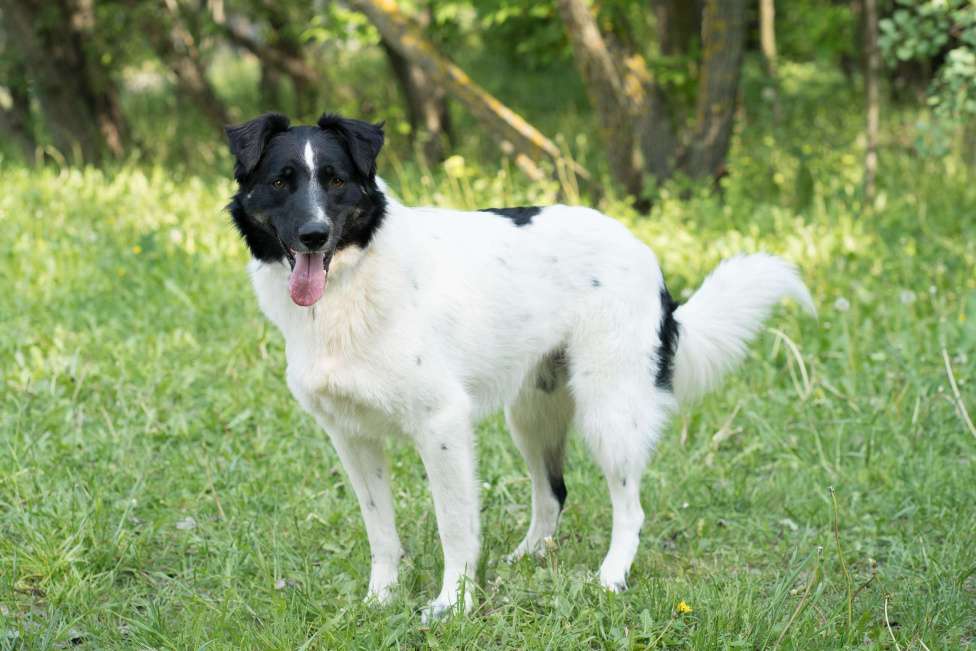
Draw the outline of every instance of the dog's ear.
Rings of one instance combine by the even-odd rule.
[[[236,160],[234,174],[236,181],[241,182],[255,169],[268,142],[273,135],[285,131],[289,128],[289,119],[284,115],[277,113],[266,113],[240,125],[225,127],[230,149]]]
[[[329,131],[335,134],[346,147],[354,164],[361,173],[371,180],[375,177],[376,169],[375,163],[378,155],[384,143],[383,123],[372,124],[364,121],[346,118],[333,114],[326,113],[318,120],[318,126],[325,131]]]

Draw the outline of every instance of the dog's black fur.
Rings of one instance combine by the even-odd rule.
[[[237,228],[255,258],[265,262],[277,262],[287,258],[294,265],[292,251],[309,253],[298,237],[299,229],[314,218],[315,207],[324,203],[329,220],[329,236],[323,247],[326,268],[335,252],[349,246],[365,248],[380,225],[386,212],[386,201],[376,182],[376,159],[384,142],[383,125],[324,114],[316,126],[289,127],[288,117],[275,113],[267,113],[243,124],[226,128],[230,148],[236,159],[234,172],[239,188],[228,207]],[[311,142],[316,156],[317,178],[311,178],[303,158],[305,142]]]
[[[515,226],[520,227],[532,224],[532,218],[540,213],[542,208],[538,206],[521,206],[523,207],[499,208],[487,208],[479,209],[479,212],[490,212],[509,219]]]
[[[657,358],[655,383],[658,388],[673,391],[674,357],[677,349],[679,334],[679,325],[673,314],[680,304],[674,300],[666,286],[661,289],[660,296],[662,313],[659,328],[660,344],[657,351]]]

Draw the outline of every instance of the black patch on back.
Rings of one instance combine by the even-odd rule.
[[[551,489],[560,506],[560,511],[563,510],[566,500],[568,492],[562,475],[549,474],[549,481]]]
[[[658,333],[660,340],[660,344],[657,350],[657,368],[655,378],[655,385],[659,388],[673,392],[673,372],[674,356],[678,345],[679,325],[673,315],[679,304],[671,296],[666,286],[663,286],[660,293],[662,312]]]
[[[514,225],[518,227],[523,227],[532,223],[532,218],[541,212],[543,208],[536,206],[526,206],[524,207],[496,208],[489,208],[479,209],[479,212],[490,212],[511,220]]]

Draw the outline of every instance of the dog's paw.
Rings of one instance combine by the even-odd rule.
[[[601,578],[601,584],[608,592],[619,593],[626,591],[627,589],[626,580],[612,581],[605,581]]]
[[[534,541],[524,540],[519,544],[513,552],[504,557],[504,561],[509,564],[515,563],[526,556],[533,555],[540,558],[544,558],[547,552],[555,549],[557,545],[553,536],[548,536],[543,539]]]
[[[534,551],[524,545],[525,544],[520,544],[515,550],[503,558],[504,562],[508,564],[515,564],[527,555],[528,555]]]
[[[366,605],[383,606],[389,604],[393,599],[396,584],[391,584],[386,586],[375,588],[371,586],[363,600]]]
[[[421,620],[422,624],[426,625],[445,618],[453,613],[454,608],[457,604],[448,603],[444,603],[439,600],[434,600],[421,610]]]
[[[463,605],[455,598],[447,598],[443,595],[432,601],[425,607],[421,611],[421,622],[426,625],[456,614],[466,614],[473,608],[473,599],[471,595],[467,593],[464,596],[464,601]]]
[[[626,572],[616,568],[607,567],[606,564],[600,569],[599,581],[602,587],[610,592],[619,593],[623,592],[627,590],[626,576]]]
[[[373,603],[379,605],[384,605],[392,601],[397,584],[398,577],[397,566],[394,564],[374,564],[371,570],[369,585],[367,594],[364,600],[367,603]]]

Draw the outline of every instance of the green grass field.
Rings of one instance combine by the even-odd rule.
[[[484,549],[474,613],[423,627],[416,612],[437,591],[441,561],[435,521],[420,460],[405,444],[391,445],[399,527],[407,553],[397,602],[381,609],[362,605],[369,573],[369,551],[355,500],[326,437],[298,408],[285,386],[282,339],[259,313],[244,272],[246,253],[221,210],[233,190],[230,181],[128,164],[105,172],[0,166],[0,284],[0,648],[314,649],[383,648],[955,648],[976,646],[976,440],[956,407],[942,352],[944,347],[965,405],[976,413],[976,184],[956,159],[912,157],[893,141],[883,157],[882,191],[874,206],[861,205],[855,116],[827,142],[816,128],[796,132],[787,148],[774,132],[738,140],[723,193],[679,199],[667,188],[649,218],[610,197],[601,204],[654,248],[677,295],[692,290],[721,258],[740,251],[768,250],[798,262],[821,311],[814,321],[789,304],[777,311],[741,369],[722,388],[674,420],[644,478],[644,538],[626,594],[604,594],[593,578],[609,541],[610,511],[604,482],[578,439],[572,443],[567,481],[570,494],[555,547],[545,559],[503,564],[529,522],[529,482],[500,417],[480,427]],[[389,157],[386,177],[406,200],[467,207],[553,200],[554,187],[529,186],[515,174],[476,166],[418,171]]]

